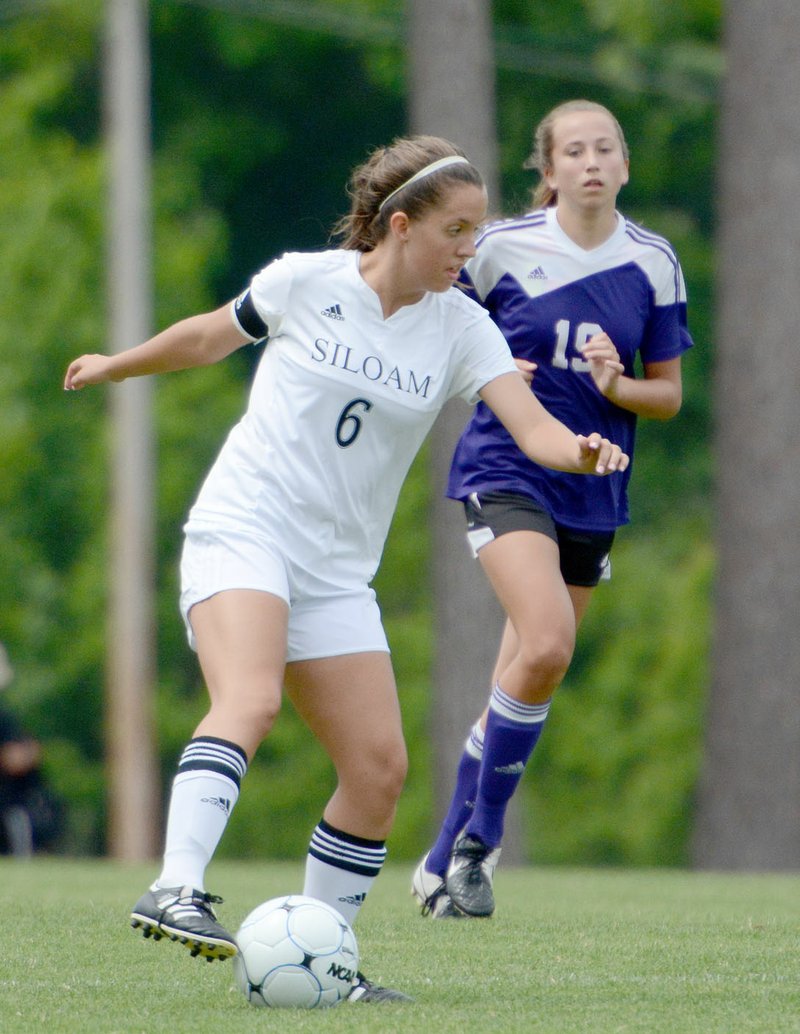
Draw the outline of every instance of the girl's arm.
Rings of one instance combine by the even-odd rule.
[[[635,378],[624,375],[617,351],[607,334],[601,333],[592,337],[583,348],[582,357],[589,362],[591,374],[600,392],[610,401],[624,409],[643,417],[665,420],[675,416],[680,409],[682,401],[681,357],[664,361],[644,364],[644,378]]]
[[[575,434],[548,413],[528,387],[520,373],[508,373],[493,379],[480,390],[480,396],[502,422],[523,452],[536,463],[562,471],[600,475],[626,470],[630,458],[618,447],[595,432],[587,436]]]
[[[91,384],[123,380],[129,377],[163,373],[215,363],[250,341],[235,324],[228,303],[216,310],[179,321],[142,344],[113,355],[90,354],[82,356],[71,363],[66,373],[64,385],[66,390],[77,390]]]

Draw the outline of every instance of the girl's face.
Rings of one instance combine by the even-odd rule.
[[[397,230],[405,248],[406,268],[410,286],[422,291],[443,292],[454,284],[467,260],[475,254],[475,239],[479,228],[487,214],[487,195],[485,189],[472,184],[458,183],[445,190],[441,205],[430,209],[420,219],[406,220]]]
[[[576,111],[559,116],[553,126],[552,166],[546,170],[546,181],[551,188],[558,191],[558,203],[589,210],[615,206],[618,193],[622,186],[628,182],[628,163],[623,154],[622,143],[613,120],[606,113],[593,111]]]

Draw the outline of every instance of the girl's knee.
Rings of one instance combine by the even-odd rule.
[[[408,758],[405,746],[403,742],[386,746],[372,752],[363,760],[365,764],[358,779],[359,793],[369,795],[374,805],[382,809],[393,809],[400,796],[408,772]]]
[[[258,746],[271,732],[280,711],[280,698],[275,699],[268,694],[237,694],[215,699],[208,713],[207,721],[218,727],[238,731],[236,742],[243,742],[247,744],[249,753],[254,753]]]
[[[394,795],[396,800],[400,796],[408,773],[408,756],[404,744],[397,751],[391,760],[387,765],[388,779],[390,790]]]
[[[567,671],[572,659],[574,648],[574,639],[570,637],[553,637],[545,640],[537,639],[521,643],[517,659],[522,666],[527,680],[532,685],[547,685],[553,690],[559,685]]]

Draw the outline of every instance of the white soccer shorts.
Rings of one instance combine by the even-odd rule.
[[[390,652],[375,594],[368,585],[339,586],[299,566],[283,555],[278,545],[247,531],[224,529],[207,529],[188,526],[180,565],[181,579],[180,608],[191,647],[196,648],[189,615],[192,606],[222,591],[233,589],[249,589],[267,592],[282,598],[290,607],[288,626],[287,661],[309,660],[371,651]]]

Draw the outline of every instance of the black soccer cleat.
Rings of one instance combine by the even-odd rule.
[[[405,1002],[409,1003],[414,1001],[411,997],[397,990],[377,985],[366,979],[362,972],[358,972],[355,979],[351,990],[346,1000],[348,1002],[360,1002],[380,1004],[391,1002]]]
[[[211,963],[216,959],[223,960],[237,954],[238,949],[234,938],[218,922],[211,905],[222,902],[221,898],[187,886],[174,888],[159,888],[153,885],[137,902],[131,914],[131,926],[142,930],[144,937],[158,940],[165,936],[186,946],[193,957],[201,956]]]
[[[500,853],[500,848],[489,847],[476,838],[464,834],[455,844],[445,881],[446,891],[455,907],[467,917],[488,917],[493,914],[495,907],[493,891],[493,875]]]

